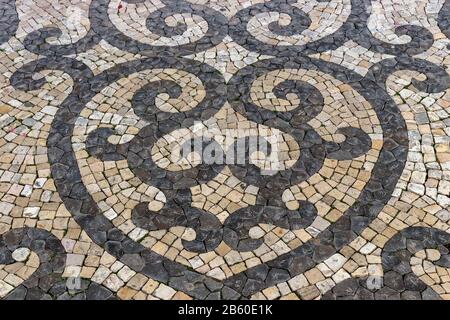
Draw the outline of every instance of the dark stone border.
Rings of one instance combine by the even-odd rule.
[[[6,42],[16,33],[19,22],[19,20],[16,8],[15,0],[0,0],[0,45]]]

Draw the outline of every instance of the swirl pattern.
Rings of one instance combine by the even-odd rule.
[[[404,8],[389,1],[331,0],[208,1],[196,0],[116,0],[66,1],[46,11],[43,4],[0,0],[0,151],[0,298],[11,299],[426,299],[450,299],[448,246],[450,223],[450,142],[449,135],[450,77],[447,71],[450,16],[449,1],[404,0]],[[49,16],[28,17],[43,11]]]

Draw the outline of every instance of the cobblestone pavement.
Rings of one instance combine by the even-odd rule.
[[[0,0],[0,298],[7,299],[364,299],[450,299],[450,0],[58,0]],[[243,161],[220,162],[219,154],[233,155]],[[251,141],[270,147],[262,151],[251,149]],[[186,145],[190,153],[173,160]]]

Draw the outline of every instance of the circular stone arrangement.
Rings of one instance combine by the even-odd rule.
[[[398,71],[411,70],[424,74],[425,80],[412,80],[414,86],[423,92],[436,93],[450,88],[450,78],[443,68],[414,56],[425,52],[433,44],[433,35],[424,27],[409,25],[396,28],[396,34],[412,37],[407,44],[384,43],[372,35],[367,25],[369,4],[365,1],[318,1],[317,7],[309,8],[305,1],[275,0],[250,5],[230,16],[196,1],[163,0],[157,5],[139,1],[124,1],[131,10],[121,16],[118,1],[92,0],[89,10],[90,29],[85,37],[70,45],[50,45],[48,39],[61,36],[59,28],[47,27],[28,34],[24,40],[26,50],[44,57],[24,65],[12,74],[10,81],[14,89],[28,92],[39,89],[46,83],[38,74],[47,69],[62,71],[72,79],[73,87],[54,115],[46,143],[51,174],[58,194],[73,218],[91,240],[131,270],[198,299],[213,298],[228,299],[249,298],[278,284],[296,279],[307,271],[334,257],[361,234],[389,202],[407,162],[409,140],[407,126],[401,109],[386,90],[387,77]],[[382,255],[384,271],[392,277],[409,276],[398,289],[367,288],[367,278],[345,280],[325,294],[325,298],[346,298],[349,286],[353,295],[362,298],[402,295],[412,298],[435,298],[436,294],[408,270],[398,270],[395,257],[438,248],[442,256],[439,265],[448,267],[447,236],[436,229],[410,229],[390,239]],[[350,40],[362,47],[392,57],[372,65],[364,76],[337,64],[311,57],[337,48]],[[226,77],[211,65],[192,59],[195,54],[207,55],[227,37],[249,52],[257,52],[261,59],[236,66],[232,76]],[[95,73],[81,59],[73,58],[103,42],[136,56],[132,59]],[[34,241],[56,242],[51,235],[37,229],[23,229],[12,249],[6,234],[0,248],[8,247],[1,262],[25,261],[35,247],[22,245]],[[87,297],[112,298],[109,289],[86,282]],[[398,241],[415,241],[422,236],[434,239],[427,246],[403,247]],[[14,298],[25,296],[28,292],[19,286],[9,295]],[[48,288],[61,285],[59,268]],[[330,12],[332,24],[323,26],[323,12]],[[440,25],[446,27],[446,16],[440,13]],[[187,157],[181,153],[186,147],[191,151]],[[41,290],[30,298],[48,294]],[[64,294],[56,289],[49,296]],[[226,163],[220,155],[227,155]]]

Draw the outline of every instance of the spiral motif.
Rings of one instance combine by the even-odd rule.
[[[418,150],[429,150],[414,139],[408,103],[427,106],[417,118],[419,134],[446,133],[444,126],[426,127],[428,114],[444,123],[445,93],[450,87],[448,71],[426,55],[437,50],[448,50],[424,24],[395,25],[388,40],[381,37],[375,26],[376,3],[356,0],[325,0],[311,1],[273,0],[255,4],[230,6],[200,1],[93,0],[85,7],[90,26],[71,26],[69,21],[43,24],[29,32],[16,1],[0,0],[0,43],[8,52],[20,46],[34,57],[5,63],[20,63],[8,77],[8,84],[0,86],[9,104],[14,105],[23,126],[17,126],[11,117],[0,117],[6,146],[0,164],[7,163],[10,152],[24,157],[11,162],[0,181],[15,185],[6,191],[0,184],[4,217],[0,214],[0,264],[11,270],[21,263],[29,269],[17,284],[0,278],[0,297],[7,299],[103,299],[192,297],[196,299],[231,299],[288,296],[331,299],[439,299],[440,287],[424,276],[418,265],[428,258],[441,269],[450,268],[445,220],[448,186],[442,173],[447,165],[446,144],[438,139],[438,155],[418,165]],[[348,56],[338,54],[346,46],[353,46],[373,59],[357,68],[348,68]],[[394,199],[400,199],[402,208],[411,207],[408,198],[422,209],[414,213],[421,221],[394,215]],[[449,38],[449,0],[435,13],[436,25]],[[38,156],[29,160],[27,139],[19,149],[10,146],[22,133],[36,140]],[[380,262],[378,279],[369,274],[357,257],[361,252]],[[390,87],[406,86],[404,79],[391,80],[402,71],[412,75],[407,88],[394,95]],[[68,45],[54,42],[69,37],[74,28],[84,28],[84,35]],[[72,288],[67,278],[74,273],[90,275]],[[432,211],[445,222],[423,227],[436,219],[424,216]],[[12,203],[16,197],[27,207],[20,211]],[[33,168],[20,169],[22,162],[33,162]],[[70,239],[80,232],[88,241]],[[19,214],[27,227],[17,228]],[[55,219],[56,228],[48,227],[47,219]],[[24,177],[16,177],[14,171],[25,170]],[[4,220],[16,227],[3,229]],[[88,256],[99,249],[101,258]],[[412,179],[423,180],[424,190]],[[84,242],[94,243],[90,249],[84,249]],[[409,195],[422,192],[421,200]],[[56,226],[64,220],[67,229]],[[287,286],[290,293],[279,293]],[[15,91],[23,93],[16,100]],[[353,268],[352,277],[345,270]],[[412,182],[403,182],[408,175]],[[34,124],[41,119],[45,125]]]

